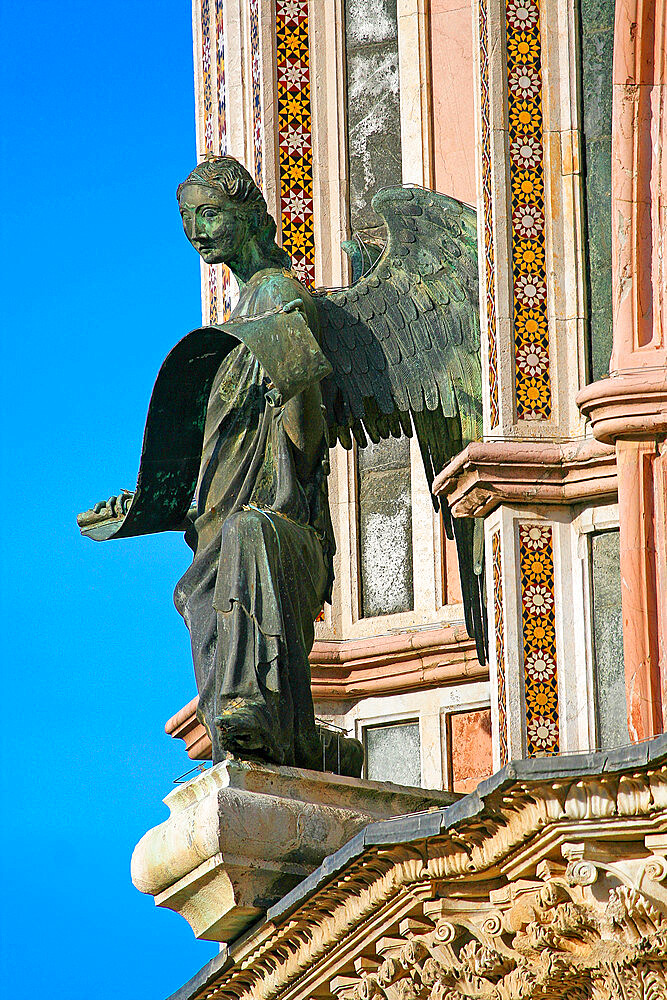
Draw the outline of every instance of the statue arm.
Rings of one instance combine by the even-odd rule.
[[[299,472],[306,475],[310,473],[319,459],[324,426],[321,389],[318,381],[307,388],[288,401],[285,405],[283,417],[283,424],[288,437],[294,446]],[[300,297],[282,306],[284,311],[298,311],[302,316],[315,336],[318,331],[313,331],[313,318],[309,316],[305,301]]]
[[[259,361],[273,384],[269,391],[269,401],[282,406],[281,420],[295,451],[295,458],[300,472],[306,476],[311,472],[319,458],[324,428],[320,380],[331,372],[331,366],[319,347],[319,316],[315,305],[306,289],[290,275],[280,273],[267,279],[256,304],[259,310],[255,315],[239,317],[222,324],[222,328],[233,334],[247,346]]]

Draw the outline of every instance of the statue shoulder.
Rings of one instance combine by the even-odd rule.
[[[271,268],[261,272],[254,276],[255,287],[253,291],[254,306],[262,311],[268,311],[273,308],[279,308],[300,298],[308,307],[312,302],[312,296],[306,287],[293,273],[286,269]]]
[[[277,311],[289,305],[291,309],[298,308],[316,337],[319,336],[320,323],[318,310],[313,296],[307,288],[293,273],[286,269],[272,268],[257,273],[246,286],[242,314],[248,316],[256,316]]]

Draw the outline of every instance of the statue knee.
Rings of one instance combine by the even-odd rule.
[[[233,514],[225,521],[222,531],[223,547],[233,539],[242,540],[246,543],[251,543],[264,540],[268,534],[273,534],[273,528],[267,515],[253,509],[244,509]]]

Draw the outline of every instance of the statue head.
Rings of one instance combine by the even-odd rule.
[[[276,223],[269,214],[264,196],[247,170],[239,161],[229,156],[216,156],[209,154],[177,188],[177,197],[186,236],[208,264],[226,263],[235,271],[244,271],[243,260],[254,257],[264,262],[262,266],[290,267],[289,255],[275,244]]]

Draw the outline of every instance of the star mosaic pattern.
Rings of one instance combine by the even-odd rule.
[[[490,427],[494,428],[499,423],[498,389],[498,361],[496,323],[495,274],[491,175],[491,140],[489,84],[488,27],[488,0],[480,0],[479,9],[480,77],[481,96],[481,129],[482,133],[481,154],[485,266],[486,288],[486,310],[488,349],[488,366],[490,413]]]
[[[500,767],[504,766],[508,761],[508,740],[506,682],[504,624],[502,576],[501,549],[500,531],[495,531],[492,536],[492,563],[494,587],[494,612],[497,678],[498,712],[498,721],[500,760]]]
[[[527,756],[555,754],[559,752],[559,717],[555,622],[554,570],[552,527],[541,524],[521,523],[519,527],[519,546],[521,589]]]
[[[203,151],[225,154],[227,150],[226,125],[225,52],[224,43],[224,0],[201,0],[200,12],[201,24],[201,60],[204,118]],[[210,323],[228,318],[231,312],[230,275],[226,266],[210,266],[202,265],[206,273],[207,301],[204,307],[204,321]],[[217,116],[217,131],[214,123]]]
[[[218,105],[218,153],[224,156],[227,152],[226,119],[225,63],[224,22],[224,0],[215,0],[216,50],[217,91]]]
[[[549,419],[552,407],[547,316],[547,290],[545,256],[543,137],[540,20],[539,0],[506,0],[507,71],[509,124],[509,161],[512,219],[513,303],[515,347],[515,377],[516,411],[518,419]]]
[[[259,0],[249,0],[250,26],[251,70],[252,94],[253,147],[254,165],[254,178],[258,186],[263,190],[263,141],[261,87],[261,58],[259,24]]]
[[[307,285],[315,281],[315,254],[313,208],[313,176],[309,49],[308,0],[276,0],[278,131],[280,195],[282,245],[292,257],[294,271]]]

